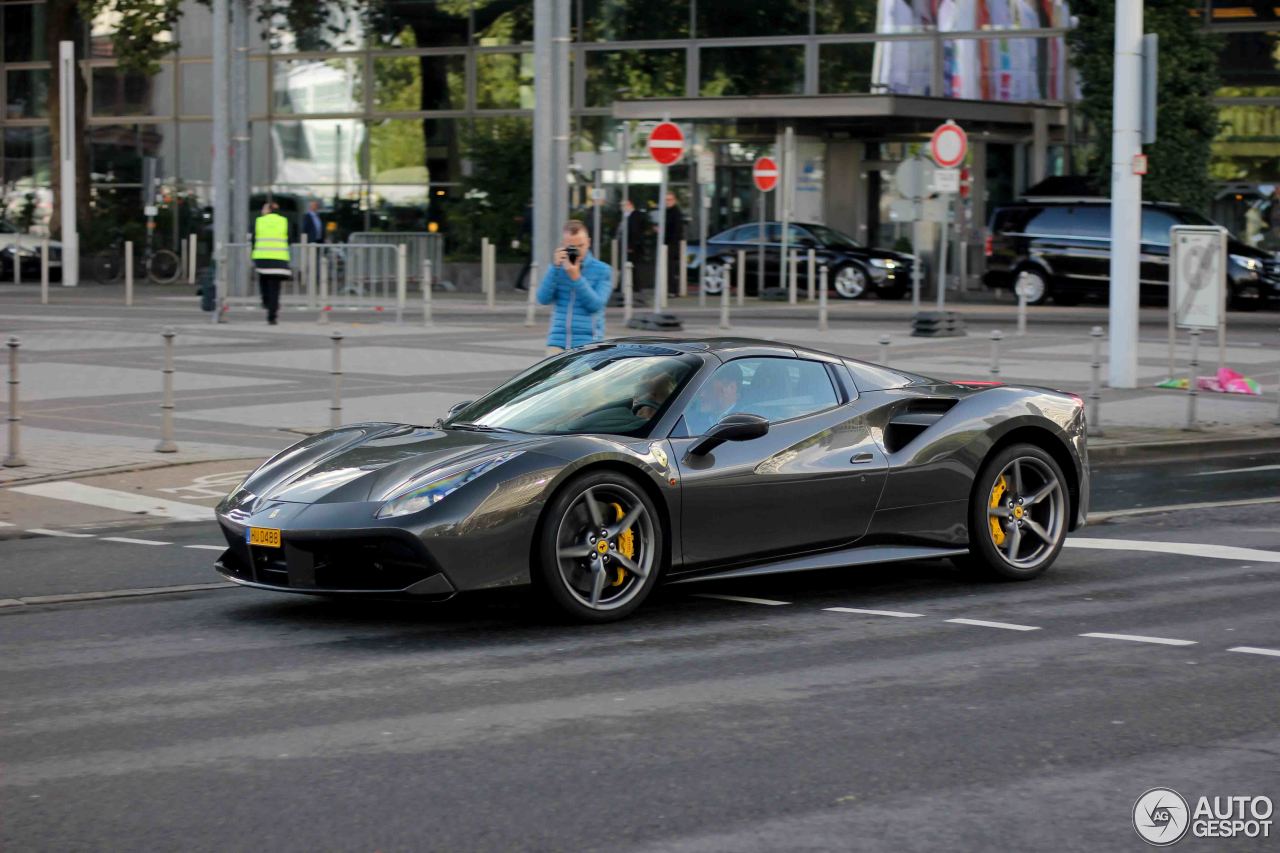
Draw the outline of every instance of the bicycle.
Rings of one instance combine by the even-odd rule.
[[[146,280],[159,284],[171,284],[177,280],[181,272],[181,263],[179,257],[175,252],[165,249],[154,249],[145,244],[140,247],[135,247],[135,272]],[[94,254],[92,260],[92,271],[95,279],[100,283],[114,283],[120,281],[124,274],[124,250],[122,242]]]

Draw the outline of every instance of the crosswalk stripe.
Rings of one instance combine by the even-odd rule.
[[[213,510],[199,505],[84,484],[72,481],[58,481],[13,487],[9,491],[88,505],[125,512],[183,521],[212,521],[214,517]]]

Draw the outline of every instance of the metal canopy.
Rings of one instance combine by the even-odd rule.
[[[855,95],[800,95],[619,100],[612,103],[612,116],[617,119],[654,119],[666,116],[673,120],[814,120],[829,124],[855,126],[873,123],[882,130],[903,131],[929,130],[940,121],[952,119],[969,128],[994,130],[1031,127],[1038,112],[1051,124],[1066,125],[1066,108],[1059,102],[1015,103],[885,94]],[[885,126],[885,119],[898,119],[890,126]]]

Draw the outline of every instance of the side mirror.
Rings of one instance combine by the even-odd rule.
[[[762,437],[769,432],[769,421],[761,416],[745,413],[729,414],[710,429],[690,451],[690,455],[704,455],[726,441],[747,441]]]
[[[466,407],[470,405],[475,401],[471,400],[466,400],[454,404],[447,412],[446,419],[454,417],[458,413]]]

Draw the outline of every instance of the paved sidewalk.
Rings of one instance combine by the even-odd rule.
[[[0,485],[71,476],[85,472],[264,456],[330,424],[333,333],[342,334],[342,421],[388,420],[430,423],[458,400],[473,398],[542,357],[547,312],[541,308],[534,327],[525,327],[523,297],[508,293],[492,311],[476,298],[454,295],[436,301],[436,322],[428,328],[411,312],[400,325],[386,312],[336,312],[325,325],[296,305],[284,312],[281,326],[267,327],[259,310],[237,306],[226,324],[213,325],[183,290],[145,294],[134,310],[112,304],[105,289],[55,293],[57,303],[41,307],[31,293],[0,287],[0,337],[21,337],[22,447],[26,468],[0,468]],[[909,337],[910,304],[869,301],[832,304],[831,330],[819,334],[813,307],[759,302],[734,314],[730,334],[787,341],[879,361],[881,335],[890,335],[889,362],[900,368],[946,379],[989,379],[1047,385],[1085,394],[1090,386],[1090,326],[1106,318],[1102,309],[1085,307],[1038,313],[1028,335],[1016,336],[1013,308],[992,303],[960,306],[972,315],[967,338],[927,339]],[[1145,309],[1140,352],[1140,389],[1103,391],[1102,417],[1106,435],[1093,440],[1092,447],[1247,438],[1258,441],[1275,435],[1280,364],[1275,315],[1244,315],[1227,351],[1227,364],[1262,383],[1266,397],[1201,394],[1198,401],[1200,433],[1185,432],[1187,394],[1151,387],[1168,373],[1160,309]],[[154,453],[160,433],[161,331],[167,324],[177,329],[176,413],[178,454]],[[718,307],[697,308],[696,297],[677,304],[689,336],[720,335]],[[1003,331],[998,375],[991,373],[991,328]],[[610,335],[641,334],[624,328],[619,308],[609,311]],[[1203,346],[1203,375],[1214,371],[1217,350]]]

